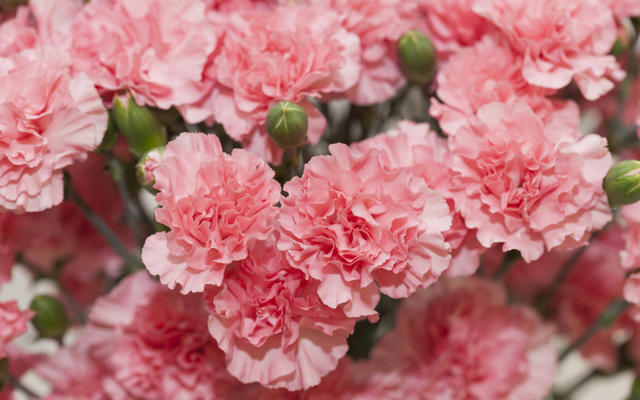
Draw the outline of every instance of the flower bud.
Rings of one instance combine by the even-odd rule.
[[[57,298],[47,295],[37,295],[32,301],[29,308],[36,313],[31,322],[43,338],[49,338],[59,340],[62,338],[69,325],[69,320],[64,307]]]
[[[139,182],[142,186],[150,190],[151,190],[155,182],[154,170],[160,165],[162,158],[164,147],[158,147],[147,152],[141,157],[136,166],[136,175]]]
[[[164,126],[160,124],[157,118],[149,108],[138,106],[130,95],[128,99],[115,98],[112,111],[115,123],[120,131],[127,140],[131,151],[135,154],[139,156],[157,147],[164,146],[167,141],[167,135]]]
[[[307,139],[308,119],[306,111],[300,106],[292,102],[286,101],[281,101],[270,109],[266,121],[266,128],[268,133],[271,138],[280,148],[287,149],[292,149],[303,145]]]
[[[624,205],[635,203],[640,199],[640,161],[632,160],[627,160],[614,165],[609,171],[606,176],[603,183],[603,187],[608,196],[609,204],[612,208],[618,208]]]
[[[630,50],[632,44],[634,43],[636,34],[633,24],[629,18],[624,18],[619,21],[618,28],[618,35],[616,40],[611,50],[611,54],[618,57]]]
[[[428,37],[415,29],[404,34],[399,40],[397,46],[397,50],[400,63],[406,77],[410,83],[417,84],[425,84],[431,81],[436,72],[437,66],[437,62],[435,49],[432,43]]]

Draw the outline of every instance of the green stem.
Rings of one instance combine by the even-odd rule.
[[[567,278],[579,259],[584,253],[586,250],[587,246],[583,246],[573,253],[569,259],[564,263],[560,270],[556,275],[551,283],[541,295],[538,304],[540,305],[540,309],[545,310],[548,308],[550,300],[551,300],[560,286]]]
[[[10,374],[7,378],[7,382],[9,385],[22,392],[29,398],[32,399],[39,399],[40,397],[39,395],[29,388],[23,384],[17,379],[11,375]]]
[[[100,216],[91,210],[88,206],[80,197],[73,187],[70,180],[68,180],[68,198],[74,202],[93,226],[122,258],[127,262],[134,265],[141,265],[141,261],[140,258],[130,253],[124,244],[120,241],[118,237]]]
[[[500,265],[497,270],[494,274],[493,277],[494,280],[500,280],[514,267],[516,263],[520,258],[518,254],[513,252],[509,252],[505,254],[505,255]]]
[[[559,356],[559,361],[563,361],[571,352],[578,349],[602,329],[611,325],[627,308],[630,304],[622,299],[617,299],[610,303],[610,304],[604,312],[586,329],[584,333],[571,343]]]

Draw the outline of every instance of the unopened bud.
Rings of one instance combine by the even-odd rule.
[[[417,84],[425,84],[431,81],[436,73],[437,65],[436,52],[432,43],[428,37],[419,31],[413,30],[404,34],[398,41],[397,50],[400,63],[406,77],[410,83]]]
[[[143,154],[136,166],[136,175],[138,180],[142,186],[151,190],[155,182],[154,170],[161,164],[164,147],[160,147],[151,150]]]
[[[632,22],[629,18],[624,18],[619,21],[618,28],[618,35],[616,40],[611,50],[611,54],[617,57],[620,56],[630,50],[631,46],[634,42],[636,36],[636,32]]]
[[[29,308],[34,311],[36,315],[30,320],[39,333],[41,337],[61,340],[69,325],[69,320],[64,307],[59,300],[54,297],[47,295],[37,295],[32,301]]]
[[[282,149],[292,149],[302,145],[307,141],[308,119],[306,111],[300,105],[287,101],[281,101],[270,109],[266,120],[266,128],[269,135],[274,142]]]
[[[164,146],[167,141],[167,136],[165,128],[159,121],[152,111],[146,107],[141,107],[136,104],[134,98],[129,95],[128,99],[115,98],[112,111],[115,123],[122,134],[127,140],[131,151],[139,156],[157,147]]]
[[[634,203],[640,200],[640,161],[632,160],[627,160],[614,165],[609,171],[606,176],[603,183],[603,187],[607,194],[610,207],[614,208],[618,208],[625,205]]]

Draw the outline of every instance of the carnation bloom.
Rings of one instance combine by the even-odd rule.
[[[406,83],[403,73],[399,66],[397,58],[397,41],[405,33],[418,26],[419,15],[415,2],[398,0],[386,0],[373,2],[368,0],[331,0],[331,7],[342,16],[342,24],[349,32],[357,34],[360,39],[362,50],[361,60],[362,68],[357,84],[346,92],[347,97],[356,104],[365,105],[383,102],[394,96],[397,89]]]
[[[23,311],[18,308],[17,302],[13,301],[7,302],[0,302],[0,359],[6,357],[5,348],[9,342],[27,332],[27,323],[35,313],[29,310]]]
[[[63,169],[86,158],[88,152],[96,148],[101,141],[107,126],[107,114],[97,93],[88,78],[83,74],[72,76],[70,72],[69,60],[54,49],[47,47],[40,47],[34,50],[26,50],[10,58],[12,66],[4,75],[0,70],[0,85],[3,89],[0,93],[0,209],[31,212],[44,210],[60,203],[63,199]]]
[[[226,274],[223,287],[211,288],[207,292],[209,312],[209,331],[226,354],[228,370],[243,383],[258,382],[267,387],[291,390],[301,390],[317,385],[323,376],[333,370],[348,348],[346,338],[352,332],[355,321],[347,317],[341,309],[332,309],[322,303],[316,293],[318,285],[316,281],[307,280],[303,272],[288,266],[283,253],[276,248],[275,238],[269,241],[257,242],[250,249],[248,258],[231,265]]]
[[[204,85],[202,78],[206,62],[217,45],[217,36],[214,28],[205,16],[205,2],[200,0],[141,0],[134,3],[124,0],[95,0],[84,6],[74,24],[72,34],[73,40],[71,52],[73,56],[75,68],[88,74],[99,89],[107,94],[129,89],[139,105],[148,105],[166,109],[196,101],[200,98]]]
[[[108,295],[98,300],[90,313],[91,326],[107,331],[111,335],[102,344],[102,360],[112,373],[116,382],[129,394],[129,398],[155,400],[169,400],[185,398],[200,400],[227,399],[229,392],[237,382],[224,370],[224,356],[207,331],[207,314],[201,297],[196,295],[184,295],[168,289],[152,280],[145,271],[140,271],[126,278]]]
[[[313,144],[319,140],[327,123],[321,113],[307,100],[307,96],[318,98],[325,95],[345,92],[357,82],[360,72],[360,43],[358,37],[341,27],[339,15],[321,4],[317,5],[284,4],[273,8],[247,8],[245,12],[237,12],[230,15],[223,43],[214,63],[215,86],[199,107],[197,103],[182,113],[187,121],[196,122],[208,119],[222,123],[229,136],[240,142],[248,149],[270,162],[278,163],[283,153],[269,138],[265,128],[265,120],[270,107],[282,100],[296,102],[306,110],[309,118],[308,138]]]
[[[439,122],[444,132],[453,133],[483,106],[492,102],[510,103],[516,101],[525,101],[540,117],[546,117],[554,108],[554,102],[545,98],[545,95],[553,94],[554,90],[537,87],[528,83],[522,75],[522,58],[515,52],[501,35],[486,35],[471,46],[459,50],[440,66],[436,79],[438,100],[434,100],[429,111]],[[579,117],[576,106],[576,116]]]
[[[159,275],[161,282],[172,288],[179,283],[183,293],[203,291],[206,285],[221,285],[226,264],[247,258],[250,241],[265,239],[273,228],[273,222],[279,210],[274,206],[280,199],[280,185],[273,179],[274,171],[256,156],[242,149],[235,149],[230,155],[223,152],[218,138],[214,135],[183,133],[165,147],[162,164],[155,169],[155,187],[159,192],[156,197],[160,207],[156,211],[156,220],[170,228],[169,232],[156,233],[147,239],[142,252],[142,258],[148,270],[155,275]]]
[[[640,15],[640,3],[636,0],[602,0],[612,11],[614,16],[618,18],[631,17]]]
[[[383,154],[375,148],[361,154],[342,144],[330,145],[331,156],[317,156],[307,163],[302,177],[291,180],[283,187],[289,196],[282,199],[280,219],[283,233],[278,247],[286,252],[288,260],[292,266],[303,271],[313,280],[319,281],[318,293],[323,303],[333,308],[343,305],[348,316],[355,317],[376,315],[375,309],[379,296],[378,290],[394,298],[407,297],[418,288],[428,286],[438,279],[450,263],[450,245],[444,241],[444,234],[451,224],[448,205],[442,195],[428,188],[424,180],[404,170],[387,168]]]
[[[447,271],[447,275],[470,275],[475,272],[480,262],[479,258],[483,248],[475,238],[475,231],[466,227],[463,219],[459,212],[455,212],[453,201],[448,193],[451,182],[449,166],[451,159],[446,141],[431,130],[428,124],[420,124],[409,121],[400,121],[397,128],[363,141],[352,144],[351,148],[361,153],[365,153],[370,149],[377,149],[382,153],[389,168],[405,170],[409,174],[422,178],[429,188],[439,191],[447,200],[452,216],[452,227],[444,233],[445,240],[450,244],[453,251],[451,264]]]
[[[424,28],[425,32],[433,42],[440,58],[444,59],[464,47],[472,45],[486,33],[494,29],[490,22],[473,12],[472,7],[475,0],[418,0],[419,6],[424,15]]]
[[[621,81],[625,76],[614,56],[608,55],[617,37],[616,22],[609,8],[600,0],[567,0],[563,1],[549,0],[532,1],[526,0],[474,0],[473,11],[491,21],[505,34],[512,46],[524,59],[522,72],[525,80],[534,85],[554,89],[559,89],[568,85],[573,78],[586,99],[595,100],[611,90],[617,81]]]
[[[35,47],[38,42],[38,36],[36,31],[30,23],[30,15],[28,7],[19,7],[15,16],[12,18],[0,23],[0,57],[7,57],[18,53],[23,50]],[[0,74],[3,71],[2,66],[5,61],[0,61]]]
[[[383,337],[373,350],[372,361],[378,370],[372,379],[385,394],[378,398],[393,399],[483,399],[536,400],[544,398],[551,388],[556,364],[555,350],[550,342],[551,330],[545,326],[533,310],[524,306],[508,306],[506,291],[493,282],[476,278],[468,278],[461,280],[445,279],[426,290],[420,291],[403,303],[397,312],[395,330]]]
[[[568,130],[568,124],[544,123],[525,103],[517,102],[512,104],[492,103],[482,107],[468,125],[461,128],[449,139],[452,156],[453,185],[451,191],[456,207],[465,219],[467,227],[478,229],[477,238],[482,245],[489,247],[495,243],[504,243],[502,251],[519,250],[527,262],[538,259],[546,250],[574,248],[584,243],[592,231],[602,228],[612,217],[602,185],[602,180],[612,162],[605,139],[593,134],[580,137],[577,127]]]

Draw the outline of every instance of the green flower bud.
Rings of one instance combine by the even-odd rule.
[[[49,338],[59,340],[62,338],[69,325],[69,320],[64,307],[57,298],[47,295],[38,295],[31,301],[30,308],[37,314],[32,318],[31,322],[43,338]]]
[[[138,180],[141,185],[149,190],[152,190],[155,180],[153,173],[160,164],[162,160],[162,155],[165,147],[158,147],[160,148],[153,149],[147,152],[141,157],[136,166],[136,175]]]
[[[106,153],[112,150],[116,144],[118,140],[118,128],[117,128],[113,117],[113,113],[109,113],[108,125],[102,141],[96,150],[96,151]]]
[[[618,36],[611,50],[611,54],[618,57],[630,50],[632,44],[634,43],[636,34],[633,24],[629,18],[624,18],[619,20]]]
[[[115,98],[112,111],[115,123],[120,131],[127,140],[131,151],[135,154],[139,156],[157,147],[164,146],[167,142],[167,136],[165,127],[159,121],[152,111],[146,107],[141,107],[136,104],[132,96],[127,99]]]
[[[269,135],[274,142],[280,147],[284,149],[292,149],[303,145],[307,139],[308,119],[306,111],[300,106],[292,102],[286,101],[282,101],[271,108],[267,116],[266,123],[266,128]]]
[[[415,29],[404,34],[399,40],[397,46],[397,50],[400,63],[406,77],[410,83],[423,85],[431,81],[436,73],[437,67],[436,51],[432,43],[428,37]]]
[[[635,203],[640,200],[640,161],[632,160],[627,160],[614,165],[609,171],[606,176],[603,183],[603,187],[608,196],[609,204],[612,208],[618,208],[624,205]]]

